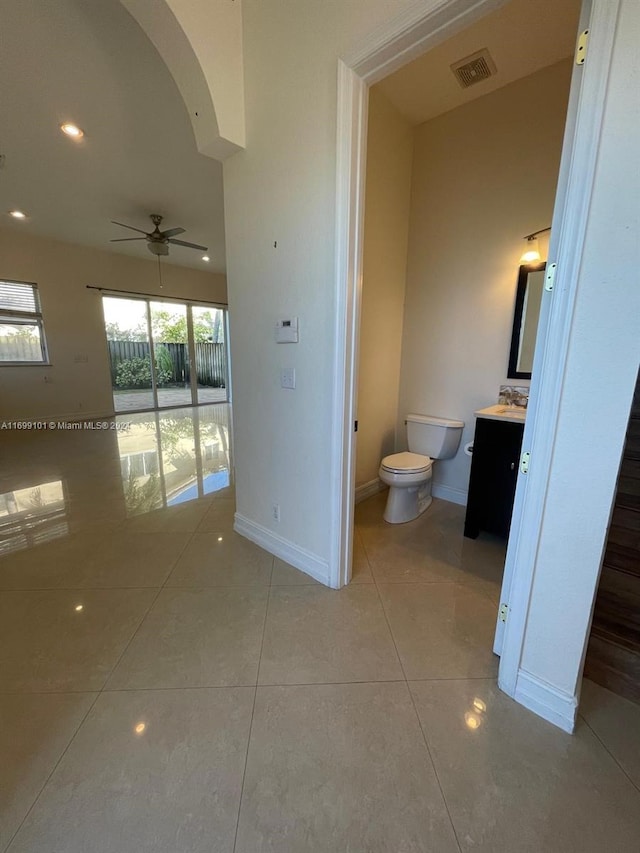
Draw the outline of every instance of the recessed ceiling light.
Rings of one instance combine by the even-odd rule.
[[[72,123],[63,123],[60,127],[63,133],[75,140],[79,140],[84,136],[84,132],[79,127]]]
[[[13,210],[9,211],[9,213],[13,218],[17,219],[22,220],[26,219],[26,214],[23,212],[19,210]]]
[[[202,255],[202,260],[206,262],[208,262],[210,261],[210,257],[208,255],[204,255],[203,257]]]

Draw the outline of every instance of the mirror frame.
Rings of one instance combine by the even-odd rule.
[[[541,262],[536,264],[522,265],[519,268],[511,341],[507,375],[508,379],[531,379],[531,372],[517,371],[517,365],[519,352],[520,334],[529,272],[541,271],[546,269],[546,262]]]

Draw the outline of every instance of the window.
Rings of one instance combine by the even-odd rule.
[[[0,364],[47,363],[47,353],[37,284],[0,280]]]

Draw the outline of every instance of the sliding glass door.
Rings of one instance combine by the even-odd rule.
[[[110,361],[111,378],[115,412],[150,409],[155,407],[154,371],[152,367],[152,353],[150,339],[147,304],[144,300],[110,297],[104,296],[103,301],[105,328]]]
[[[228,378],[227,374],[226,333],[225,310],[194,305],[190,306],[194,341],[195,384],[198,403],[218,402],[227,399]]]
[[[149,303],[150,311],[151,329],[156,369],[157,404],[158,408],[192,405],[192,396],[190,369],[189,340],[187,322],[187,304],[154,301]]]
[[[228,369],[225,308],[165,300],[103,296],[103,303],[115,412],[121,412],[176,407],[197,404],[228,401]]]

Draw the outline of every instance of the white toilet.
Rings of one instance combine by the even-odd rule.
[[[415,519],[428,508],[432,501],[431,491],[432,485],[432,460],[452,458],[457,452],[465,422],[417,414],[408,414],[406,420],[409,452],[403,452],[383,457],[379,471],[379,479],[390,487],[388,498],[384,513],[384,520],[390,523],[403,523]]]

